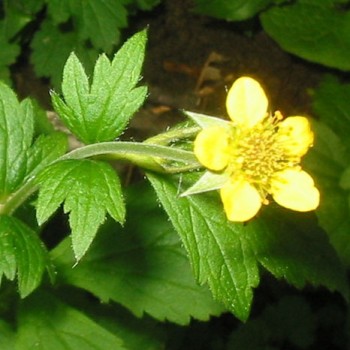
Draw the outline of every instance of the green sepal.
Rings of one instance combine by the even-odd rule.
[[[197,181],[188,189],[185,192],[181,193],[181,197],[183,197],[191,195],[205,192],[220,189],[229,179],[229,175],[225,173],[215,173],[210,171],[206,171],[200,178],[198,181]]]
[[[183,111],[186,115],[190,117],[195,123],[199,125],[202,129],[217,126],[225,128],[232,128],[232,123],[226,120],[219,118],[203,114],[187,111]]]

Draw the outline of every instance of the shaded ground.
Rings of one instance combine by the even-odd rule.
[[[225,98],[227,89],[235,79],[243,75],[252,76],[262,84],[270,99],[271,110],[280,109],[284,115],[310,114],[311,110],[308,91],[317,84],[322,69],[318,66],[309,64],[284,52],[260,29],[258,21],[239,23],[230,23],[194,14],[189,0],[172,1],[168,0],[152,12],[130,21],[133,32],[149,26],[149,38],[144,69],[144,81],[149,87],[150,94],[146,106],[133,121],[132,126],[151,134],[174,123],[174,120],[182,120],[183,116],[173,111],[184,109],[225,117]]]

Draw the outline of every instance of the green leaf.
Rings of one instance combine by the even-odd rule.
[[[349,201],[350,197],[349,189],[347,185],[348,181],[348,170],[350,165],[349,146],[350,148],[349,135],[349,121],[350,104],[348,101],[350,94],[350,84],[341,84],[334,78],[327,76],[313,94],[313,108],[315,114],[322,122],[313,122],[313,126],[316,138],[313,147],[306,158],[305,165],[313,175],[321,192],[321,204],[316,212],[321,226],[325,229],[330,238],[331,242],[346,265],[350,267],[350,221],[349,217],[350,207]]]
[[[0,197],[4,198],[17,189],[25,177],[26,173],[27,156],[26,153],[32,142],[34,124],[33,119],[33,112],[31,104],[29,100],[25,100],[19,103],[13,91],[3,83],[0,82],[0,161]]]
[[[40,284],[45,267],[50,270],[51,266],[49,263],[47,251],[35,232],[14,217],[4,216],[0,216],[0,281],[3,274],[10,280],[14,280],[17,273],[19,291],[22,298],[26,297],[29,294]]]
[[[161,0],[136,0],[137,5],[140,9],[145,10],[150,10],[154,8],[156,6],[161,3]]]
[[[216,0],[212,1],[200,0],[196,0],[195,3],[196,5],[195,10],[200,13],[219,18],[236,21],[240,21],[248,19],[252,17],[265,8],[274,1],[272,0],[233,0],[229,1],[225,0]]]
[[[251,350],[272,349],[281,349],[285,347],[285,344],[292,344],[298,349],[306,349],[312,346],[315,338],[315,319],[311,309],[304,299],[294,296],[286,296],[278,302],[267,307],[262,314],[255,318],[250,320],[232,333],[229,340],[227,349],[247,349]]]
[[[302,221],[302,213],[294,214],[288,211],[288,216],[281,215],[281,209],[277,212],[265,210],[260,219],[255,219],[246,224],[237,224],[228,222],[223,212],[222,206],[217,197],[207,193],[183,198],[179,198],[179,186],[176,179],[172,180],[158,175],[148,174],[149,179],[154,187],[161,202],[180,236],[189,256],[197,280],[201,283],[208,283],[215,299],[221,301],[239,318],[244,320],[248,317],[253,295],[252,289],[258,285],[259,281],[258,265],[260,264],[278,278],[284,278],[290,283],[301,289],[307,282],[317,286],[321,285],[340,292],[347,298],[348,290],[345,271],[335,252],[324,233],[318,229],[315,223],[308,221]],[[189,187],[189,183],[193,181],[193,175],[182,176],[181,182],[183,187]]]
[[[47,10],[48,14],[51,18],[54,23],[55,24],[59,24],[67,21],[69,18],[71,14],[70,5],[70,1],[52,0],[47,1],[47,3]]]
[[[7,0],[4,1],[8,3],[8,7],[15,9],[20,12],[24,14],[33,16],[34,15],[42,9],[44,5],[47,0],[17,0],[15,1]]]
[[[157,319],[162,321],[166,319],[179,324],[188,324],[191,317],[202,320],[207,320],[212,315],[218,315],[223,307],[214,302],[208,290],[196,284],[191,272],[188,260],[179,240],[172,227],[160,209],[152,191],[149,187],[141,187],[137,186],[128,197],[128,213],[129,217],[124,230],[110,224],[104,227],[86,255],[76,267],[72,268],[74,261],[67,239],[51,253],[59,271],[58,275],[65,282],[90,291],[104,302],[111,300],[121,303],[139,317],[146,313]]]
[[[43,0],[37,0],[35,7],[32,1],[17,1],[5,0],[3,5],[4,9],[3,23],[4,33],[7,39],[11,39],[31,21],[33,20],[35,13],[39,11],[43,4]]]
[[[98,2],[91,0],[71,0],[63,2],[59,0],[50,0],[48,4],[48,12],[56,25],[71,19],[74,31],[77,35],[79,41],[84,41],[89,40],[96,49],[99,49],[107,53],[111,53],[113,47],[119,43],[120,39],[120,29],[127,26],[127,12],[124,5],[125,1],[115,0],[106,0]]]
[[[35,0],[35,6],[33,1],[14,1],[6,0],[2,6],[3,10],[2,17],[4,19],[0,21],[0,45],[1,49],[0,54],[0,79],[8,83],[11,81],[10,77],[9,66],[16,61],[16,59],[20,52],[20,47],[17,43],[18,40],[16,36],[29,22],[33,20],[34,14],[42,7],[42,0]]]
[[[78,349],[95,350],[104,350],[109,349],[124,350],[122,342],[119,338],[96,323],[91,319],[78,310],[73,308],[62,302],[53,295],[46,292],[39,292],[24,301],[20,307],[19,314],[19,318],[18,335],[16,345],[17,350],[39,349],[46,350],[74,350]]]
[[[328,125],[341,139],[347,147],[350,147],[350,142],[349,138],[350,132],[350,84],[342,84],[334,77],[329,75],[329,76],[324,77],[322,81],[313,94],[312,107],[315,115],[321,118],[322,122]]]
[[[144,317],[140,319],[137,318],[122,306],[114,305],[113,306],[99,303],[98,308],[95,308],[94,312],[88,314],[101,325],[124,341],[122,342],[127,350],[157,350],[166,348],[165,344],[166,332],[164,327],[159,327],[159,322],[148,317]]]
[[[8,323],[0,319],[0,343],[3,350],[10,350],[14,349],[15,339],[15,334],[13,330]]]
[[[58,88],[61,84],[64,65],[72,50],[75,50],[77,54],[81,57],[88,72],[92,71],[93,66],[98,56],[98,52],[96,49],[86,47],[83,42],[79,41],[76,32],[72,31],[63,32],[48,18],[42,22],[40,29],[36,33],[31,43],[32,54],[30,59],[35,69],[36,74],[41,77],[49,77],[56,88]]]
[[[300,0],[298,1],[288,2],[282,6],[278,6],[272,7],[260,16],[262,25],[265,31],[285,50],[308,60],[328,66],[344,70],[350,70],[350,62],[348,57],[348,53],[350,49],[350,11],[340,6],[345,2],[342,0]]]
[[[1,47],[0,62],[0,67],[1,71],[0,72],[3,70],[5,73],[5,67],[7,67],[16,62],[16,59],[20,52],[20,48],[18,44],[14,43],[9,39],[5,33],[5,23],[0,21],[0,43]],[[3,74],[0,75],[1,80],[5,80],[8,76]]]
[[[320,230],[317,226],[316,220],[309,215],[275,208],[269,208],[269,210],[265,210],[265,215],[248,225],[246,231],[246,237],[250,242],[255,252],[255,255],[260,264],[277,278],[284,278],[291,284],[297,288],[301,288],[308,284],[315,286],[325,286],[331,291],[339,291],[347,301],[349,295],[349,291],[345,268],[341,262],[324,231]]]
[[[40,225],[49,219],[50,216],[55,212],[62,202],[64,202],[64,211],[69,213],[69,221],[72,232],[72,244],[76,259],[79,261],[89,247],[95,236],[100,225],[104,222],[107,211],[113,219],[121,223],[124,221],[125,211],[121,190],[120,182],[114,170],[109,164],[102,162],[87,160],[64,160],[44,169],[37,180],[40,185],[39,196],[36,204],[37,208],[37,219]]]
[[[47,111],[42,108],[39,104],[37,100],[33,99],[31,99],[32,107],[33,105],[34,117],[34,138],[35,138],[42,134],[50,134],[54,132],[56,131],[52,122],[50,122],[49,116]]]
[[[69,129],[81,140],[86,144],[113,140],[121,134],[132,116],[142,104],[146,96],[147,89],[143,87],[135,87],[140,78],[140,74],[143,61],[146,39],[146,31],[138,33],[126,42],[110,62],[104,54],[100,56],[95,66],[92,83],[90,88],[87,76],[81,63],[74,53],[71,54],[65,66],[62,87],[65,103],[56,93],[52,93],[52,101],[55,109]]]
[[[19,103],[15,94],[8,86],[0,82],[0,177],[0,200],[6,201],[6,199],[22,185],[25,180],[34,175],[43,167],[66,152],[66,136],[56,133],[45,136],[39,136],[33,144],[34,124],[34,111],[30,100],[27,99]]]
[[[349,214],[350,210],[349,201],[349,191],[341,187],[341,178],[344,183],[343,174],[347,172],[347,168],[350,164],[348,153],[338,136],[324,124],[319,122],[313,121],[313,127],[316,137],[315,144],[305,159],[305,168],[312,174],[321,193],[321,200],[320,205],[316,212],[320,224],[326,231],[330,239],[338,254],[346,265],[350,267],[350,219]]]
[[[179,190],[177,182],[170,179],[149,173],[148,177],[180,237],[188,253],[196,279],[201,284],[208,283],[214,298],[221,302],[241,320],[246,320],[249,314],[253,296],[252,288],[256,287],[259,282],[259,276],[257,262],[249,243],[245,238],[245,230],[243,224],[234,224],[227,221],[221,205],[216,197],[211,194],[190,196],[181,198],[178,197]],[[183,187],[188,181],[183,177]]]
[[[119,0],[106,0],[97,2],[94,0],[70,0],[70,6],[73,17],[76,23],[76,27],[79,37],[84,40],[88,39],[92,42],[93,46],[105,52],[110,53],[114,45],[119,44],[120,34],[119,29],[127,26],[127,13],[123,3]]]
[[[42,134],[37,138],[32,146],[28,151],[27,158],[27,178],[35,175],[46,166],[58,158],[62,155],[66,153],[68,146],[67,135],[63,133],[59,132],[54,132],[47,135]]]
[[[0,80],[10,83],[11,79],[10,80],[10,75],[9,66],[16,61],[16,59],[20,52],[20,48],[19,45],[11,42],[6,38],[1,28],[4,24],[0,22],[0,45],[1,49],[0,54]]]

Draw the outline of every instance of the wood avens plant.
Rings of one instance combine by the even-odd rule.
[[[160,321],[167,320],[180,324],[188,324],[191,318],[205,320],[226,310],[242,320],[248,319],[253,299],[253,289],[259,285],[261,268],[299,288],[308,283],[338,291],[347,297],[348,288],[344,269],[323,231],[315,229],[311,222],[301,214],[283,210],[273,202],[300,212],[316,210],[321,198],[312,177],[299,166],[302,158],[315,141],[308,118],[298,116],[283,118],[281,112],[269,113],[266,95],[258,82],[248,77],[238,78],[227,94],[227,110],[231,121],[192,112],[185,112],[189,118],[183,123],[143,142],[131,142],[117,140],[147,96],[147,87],[139,85],[146,41],[146,31],[141,31],[127,41],[111,61],[103,54],[97,60],[93,75],[90,80],[76,55],[72,53],[66,63],[62,83],[62,96],[56,92],[51,93],[53,108],[70,131],[84,145],[71,151],[67,151],[67,135],[51,129],[31,100],[19,102],[11,89],[4,84],[0,84],[0,199],[0,275],[12,281],[17,277],[20,296],[32,300],[22,311],[19,325],[17,340],[19,349],[25,348],[30,327],[41,327],[45,335],[45,313],[33,316],[31,307],[41,309],[43,300],[68,312],[67,321],[92,329],[104,339],[111,339],[104,349],[121,342],[115,335],[106,338],[106,331],[87,321],[83,315],[52,295],[50,284],[41,283],[46,269],[56,286],[69,285],[88,291],[101,300],[118,302],[140,318],[145,313]],[[41,228],[61,206],[69,216],[70,235],[49,252],[39,234]],[[124,189],[113,164],[119,161],[128,162],[143,169],[154,190],[144,185],[132,185]],[[21,209],[35,206],[37,225],[25,220]],[[65,338],[64,330],[56,326],[55,335]],[[106,220],[107,215],[117,222],[117,226]],[[33,344],[42,340],[33,335]]]

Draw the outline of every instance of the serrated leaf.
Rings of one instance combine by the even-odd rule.
[[[113,46],[119,43],[120,35],[119,29],[127,26],[127,13],[125,8],[120,0],[106,0],[97,2],[94,0],[70,0],[70,8],[74,19],[76,23],[76,29],[80,38],[84,40],[88,39],[92,42],[93,46],[105,52],[110,53]]]
[[[273,0],[233,0],[229,1],[225,0],[216,0],[212,1],[200,0],[195,0],[196,7],[194,8],[197,12],[211,16],[228,20],[239,21],[246,20],[252,17],[265,8],[270,4],[273,3]]]
[[[141,31],[127,41],[110,62],[105,55],[101,55],[96,63],[92,83],[90,89],[87,76],[82,65],[74,53],[69,58],[65,66],[62,87],[64,102],[56,93],[52,93],[52,101],[56,111],[70,130],[81,140],[86,144],[113,140],[121,134],[132,116],[142,104],[146,96],[147,89],[143,87],[135,87],[139,79],[144,56],[146,37],[146,31]]]
[[[119,179],[111,166],[107,163],[88,160],[65,160],[48,167],[39,175],[38,180],[40,187],[37,203],[37,217],[39,224],[44,223],[55,212],[62,202],[64,202],[64,211],[69,213],[69,221],[72,231],[71,235],[73,248],[76,260],[80,260],[89,247],[95,236],[100,225],[104,222],[107,212],[118,222],[123,223],[125,214],[125,210],[121,190]]]
[[[0,216],[0,281],[3,274],[9,279],[13,280],[17,273],[19,291],[22,298],[26,297],[40,284],[45,268],[52,269],[49,263],[47,251],[35,232],[20,221],[13,217],[5,216]]]
[[[251,245],[256,253],[256,257],[260,264],[277,278],[283,278],[297,288],[303,288],[307,284],[311,284],[316,287],[321,286],[325,286],[331,291],[337,291],[341,293],[346,300],[349,296],[349,291],[345,268],[341,262],[324,231],[320,230],[317,225],[316,220],[306,214],[303,214],[285,210],[269,208],[261,218],[251,223],[246,231],[246,236],[250,241]]]
[[[33,139],[35,119],[34,111],[31,101],[27,99],[19,103],[13,91],[3,83],[0,82],[0,200],[4,201],[23,184],[24,181],[38,172],[41,168],[65,153],[67,147],[65,139],[66,137],[57,133],[44,136],[40,135],[32,145]]]
[[[127,13],[123,3],[118,0],[106,0],[102,2],[96,2],[92,0],[84,1],[69,0],[64,3],[61,1],[54,0],[49,2],[49,11],[55,23],[61,23],[66,21],[70,17],[77,35],[80,41],[84,41],[89,40],[95,48],[103,51],[109,53],[114,46],[119,43],[120,37],[120,29],[126,27],[127,23]]]
[[[36,33],[31,43],[32,54],[30,58],[31,62],[34,66],[36,74],[41,77],[49,77],[56,88],[58,89],[61,84],[64,65],[72,50],[75,50],[79,56],[83,61],[88,72],[92,71],[93,65],[98,56],[98,51],[93,48],[89,48],[85,47],[83,42],[79,41],[76,32],[63,32],[49,19],[45,19],[40,28]]]
[[[23,350],[33,349],[46,350],[74,350],[78,349],[95,350],[104,350],[109,349],[124,350],[122,342],[119,338],[96,323],[80,311],[69,306],[61,301],[52,294],[45,292],[38,292],[23,302],[19,311],[19,319],[18,334],[16,344],[16,350]]]
[[[275,6],[262,13],[260,17],[263,28],[283,49],[307,60],[343,70],[350,70],[350,62],[348,58],[348,53],[350,49],[350,11],[345,8],[340,7],[343,1],[335,0],[300,0],[298,1],[288,2],[283,6]],[[335,25],[338,30],[333,30]]]
[[[244,237],[245,229],[242,224],[234,224],[227,221],[218,198],[214,194],[198,195],[180,198],[178,196],[178,187],[177,183],[168,178],[149,173],[148,177],[180,237],[187,251],[196,278],[200,284],[208,283],[215,299],[221,302],[240,319],[246,320],[249,314],[253,296],[252,289],[258,285],[259,281],[258,265],[253,251],[249,243]],[[184,178],[183,187],[188,182]]]
[[[69,242],[65,241],[52,252],[56,264],[59,270],[58,274],[64,282],[88,290],[105,302],[111,300],[121,303],[139,317],[146,313],[161,321],[167,320],[181,324],[188,324],[191,317],[202,320],[207,320],[212,315],[217,315],[222,311],[222,307],[214,302],[207,288],[199,287],[194,281],[187,258],[178,238],[169,222],[160,209],[149,187],[136,187],[131,196],[129,191],[128,210],[129,218],[123,231],[119,228],[110,224],[106,226],[96,239],[88,252],[78,265],[73,268],[74,260],[70,251]]]
[[[176,181],[158,175],[148,174],[149,179],[154,187],[161,202],[178,232],[187,251],[196,277],[200,283],[208,283],[214,297],[222,302],[240,319],[244,319],[248,317],[252,299],[252,289],[259,283],[258,264],[260,264],[278,278],[283,278],[300,289],[308,282],[316,286],[322,285],[332,290],[338,291],[348,298],[348,290],[345,271],[334,250],[322,231],[308,221],[309,227],[298,226],[295,218],[287,216],[284,218],[279,212],[269,216],[267,210],[261,219],[256,219],[244,225],[231,223],[227,221],[221,204],[216,197],[209,194],[202,194],[182,198],[178,197],[179,189]],[[191,176],[182,176],[182,186],[191,181]]]
[[[34,124],[33,119],[33,112],[31,104],[29,100],[25,100],[19,103],[13,91],[3,83],[0,82],[0,197],[6,198],[11,193],[20,185],[26,175],[26,168],[27,158],[26,153],[32,142]]]

